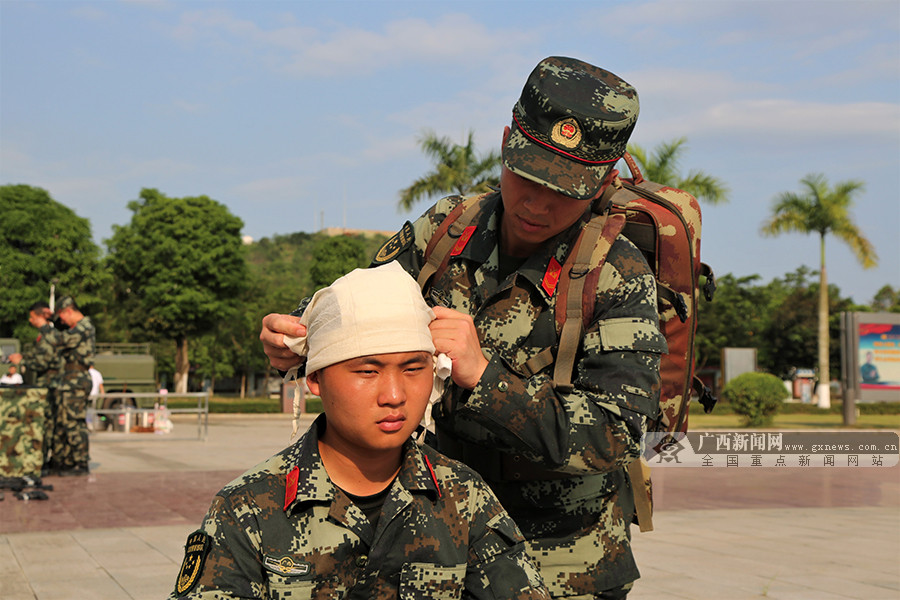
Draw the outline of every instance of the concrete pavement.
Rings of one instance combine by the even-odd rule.
[[[882,468],[654,469],[655,532],[633,532],[633,543],[642,575],[629,598],[636,600],[671,598],[718,599],[772,598],[777,599],[898,599],[900,593],[900,467]],[[291,425],[287,415],[211,415],[208,440],[197,441],[195,420],[178,415],[171,435],[96,433],[91,438],[92,474],[81,478],[46,477],[45,482],[55,485],[48,501],[19,501],[8,492],[0,505],[0,598],[7,600],[108,599],[112,600],[165,598],[173,587],[187,534],[197,528],[214,493],[235,476],[289,444]]]

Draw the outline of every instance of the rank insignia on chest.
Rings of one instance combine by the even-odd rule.
[[[383,245],[378,251],[373,261],[376,265],[384,264],[391,261],[404,250],[410,246],[414,240],[414,232],[411,224],[408,220],[400,230],[386,242]]]
[[[208,534],[202,531],[197,531],[190,534],[185,545],[185,555],[181,567],[177,576],[175,590],[177,594],[183,594],[191,590],[196,584],[202,571],[204,563],[210,548],[210,538]]]
[[[548,296],[552,296],[558,284],[562,268],[559,262],[555,258],[551,257],[549,264],[542,280],[542,287]]]
[[[304,576],[310,573],[311,568],[309,563],[295,559],[289,556],[280,557],[266,556],[264,559],[264,567],[268,570],[286,576]]]

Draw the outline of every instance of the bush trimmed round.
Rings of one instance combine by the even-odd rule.
[[[790,394],[781,380],[776,376],[766,373],[751,372],[742,374],[728,382],[722,392],[722,396],[731,403],[733,410],[745,418],[745,426],[754,427],[771,425],[773,417],[777,412],[783,402]]]

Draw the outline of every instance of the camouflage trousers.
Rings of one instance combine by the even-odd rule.
[[[56,416],[59,411],[58,401],[59,395],[56,388],[48,388],[46,397],[45,408],[45,433],[43,445],[43,462],[42,466],[45,468],[51,465],[54,444]]]
[[[22,386],[0,387],[0,477],[36,477],[41,475],[42,448],[44,441],[44,417],[46,406],[46,388],[37,388]]]
[[[52,451],[51,464],[58,469],[69,469],[79,466],[87,466],[89,461],[89,439],[86,418],[89,390],[80,388],[78,389],[60,389],[57,393],[58,400],[52,445]]]

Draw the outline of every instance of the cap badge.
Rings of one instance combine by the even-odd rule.
[[[569,149],[575,148],[581,143],[583,135],[582,130],[577,120],[572,117],[566,117],[557,121],[551,128],[551,139],[557,145]]]

